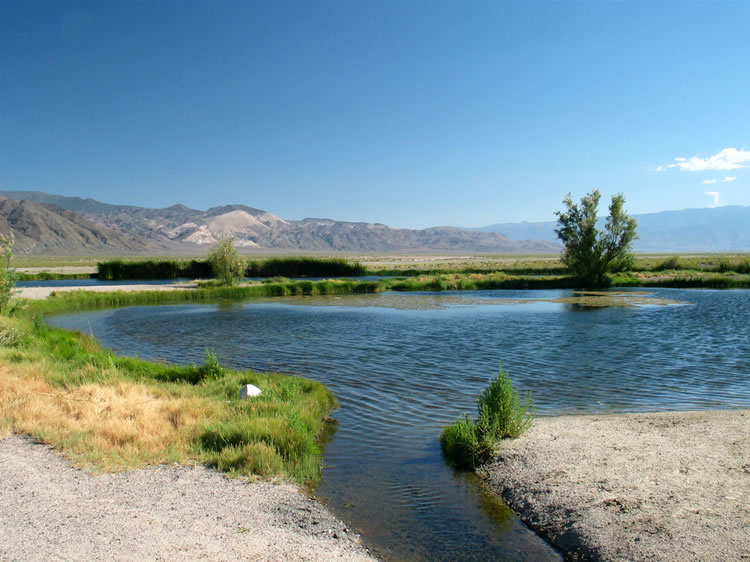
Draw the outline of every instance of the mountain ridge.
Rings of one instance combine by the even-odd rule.
[[[743,251],[750,250],[750,206],[729,205],[715,208],[693,208],[681,210],[669,210],[652,213],[632,215],[638,222],[637,231],[640,237],[633,242],[633,250],[639,252],[700,252]],[[513,238],[522,237],[538,240],[557,241],[554,231],[557,221],[502,223],[467,229],[476,232],[501,232]],[[603,228],[604,218],[599,218],[599,228]]]
[[[232,238],[240,248],[275,250],[381,252],[418,251],[524,253],[551,253],[559,251],[559,245],[552,242],[521,240],[513,240],[500,233],[473,232],[455,227],[436,227],[420,230],[394,228],[378,223],[351,222],[322,219],[285,220],[266,211],[239,204],[222,205],[203,211],[178,204],[159,209],[103,203],[90,198],[68,197],[41,192],[1,191],[0,195],[16,201],[25,201],[28,209],[39,206],[36,212],[42,213],[41,207],[55,206],[94,224],[91,229],[106,229],[107,233],[119,233],[125,238],[132,237],[130,244],[120,241],[109,250],[131,250],[132,241],[141,240],[145,248],[190,248],[194,251],[225,238]],[[52,242],[53,233],[36,231],[43,239],[34,244],[26,241],[18,247],[25,251],[42,251],[51,245],[60,251],[65,247],[90,251],[86,244],[77,239],[77,244],[67,244],[63,241]],[[14,230],[13,221],[6,221],[6,229]],[[62,229],[67,234],[71,229]]]

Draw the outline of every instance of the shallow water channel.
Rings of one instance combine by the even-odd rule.
[[[583,297],[568,291],[496,291],[267,299],[220,305],[185,305],[126,308],[60,316],[49,320],[54,324],[91,333],[118,353],[179,362],[202,362],[206,346],[214,350],[226,366],[296,373],[324,382],[338,397],[337,430],[326,446],[323,480],[317,492],[341,518],[363,533],[363,541],[387,559],[472,560],[547,560],[558,555],[514,516],[502,502],[484,492],[473,476],[455,472],[442,460],[438,440],[440,429],[464,413],[475,414],[475,399],[502,362],[518,389],[532,391],[540,415],[579,413],[750,407],[750,291],[677,290],[661,289],[644,296],[632,291]]]

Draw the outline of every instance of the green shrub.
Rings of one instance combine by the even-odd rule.
[[[441,447],[445,455],[457,468],[466,469],[473,469],[480,463],[479,454],[479,443],[475,421],[464,415],[465,416],[444,429],[440,437]]]
[[[682,265],[678,256],[673,256],[655,265],[653,268],[654,271],[679,270],[682,269]]]
[[[490,381],[490,385],[480,394],[477,403],[479,417],[476,421],[465,416],[444,429],[440,437],[441,447],[446,458],[455,466],[462,469],[473,469],[487,460],[496,453],[497,444],[501,439],[517,437],[530,427],[534,417],[534,406],[530,393],[526,395],[522,403],[520,396],[513,388],[512,382],[507,372],[501,366],[497,375]]]
[[[10,267],[14,243],[12,233],[10,239],[0,234],[0,314],[8,314],[10,309],[9,305],[9,301],[14,292],[17,275],[14,269]]]
[[[480,395],[477,402],[480,416],[477,426],[483,433],[488,434],[496,440],[517,437],[530,427],[534,414],[534,405],[530,393],[526,394],[523,403],[517,391],[514,391],[512,382],[507,372],[500,367],[498,375],[493,379],[488,387]]]
[[[229,286],[236,285],[244,276],[246,268],[245,260],[240,256],[231,239],[223,239],[218,244],[212,253],[209,255],[208,260],[211,265],[215,277],[222,285]]]
[[[224,375],[224,370],[220,364],[217,355],[210,349],[206,348],[205,355],[204,365],[198,368],[199,375],[201,380],[208,378],[219,378]]]

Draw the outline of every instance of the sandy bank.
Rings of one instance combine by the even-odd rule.
[[[750,410],[727,411],[583,416],[568,416],[538,419],[530,430],[518,439],[505,442],[498,457],[481,471],[488,486],[502,496],[526,522],[546,536],[572,559],[617,560],[750,560]]]
[[[0,440],[0,560],[305,560],[373,560],[358,542],[358,537],[319,503],[305,496],[292,486],[231,480],[216,472],[200,467],[161,467],[95,476],[70,467],[64,459],[46,446],[33,443],[30,439],[13,436]]]
[[[153,291],[186,290],[195,289],[197,285],[189,283],[179,283],[166,285],[146,284],[129,284],[103,285],[60,287],[25,287],[17,288],[14,292],[14,296],[22,298],[33,299],[45,299],[53,292],[59,293],[64,292],[78,291],[93,292],[112,292],[121,291],[125,292],[142,291]]]

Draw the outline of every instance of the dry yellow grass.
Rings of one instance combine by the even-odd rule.
[[[160,396],[144,385],[126,381],[109,384],[87,384],[69,389],[56,388],[45,382],[43,374],[44,364],[35,362],[21,365],[0,365],[0,432],[6,435],[10,433],[29,434],[43,441],[63,448],[78,465],[108,470],[181,460],[190,455],[191,443],[202,422],[220,407],[215,402],[193,397]]]

